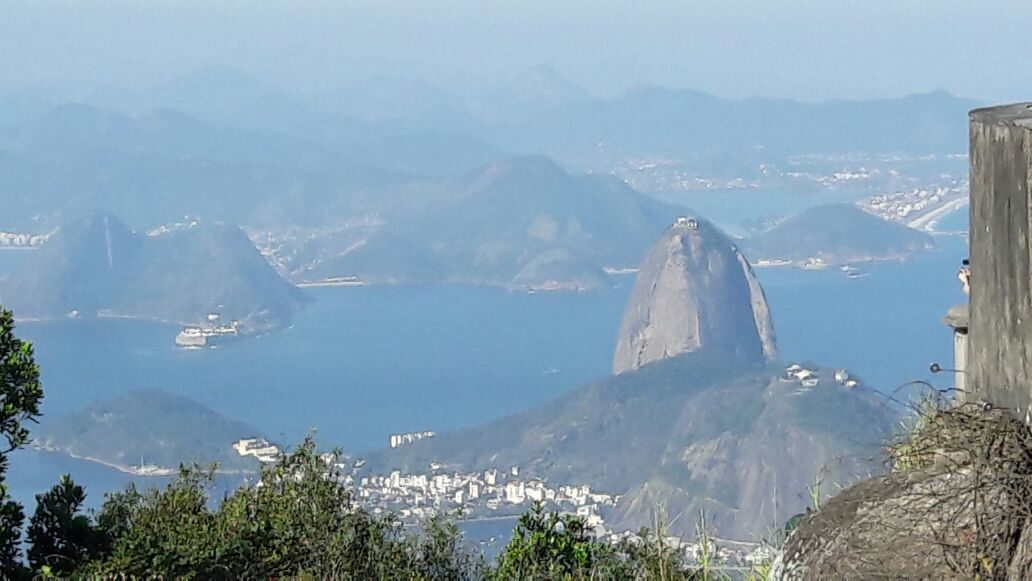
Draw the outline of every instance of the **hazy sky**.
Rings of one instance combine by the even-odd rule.
[[[1032,99],[1032,2],[980,0],[750,0],[662,1],[386,0],[317,2],[257,0],[235,1],[46,1],[0,0],[0,88],[57,83],[77,88],[107,85],[145,87],[209,65],[229,66],[298,91],[325,91],[376,75],[424,79],[451,90],[473,90],[506,82],[524,69],[545,63],[595,94],[608,95],[645,85],[697,88],[725,96],[782,96],[808,100],[891,96],[940,88],[987,101]]]

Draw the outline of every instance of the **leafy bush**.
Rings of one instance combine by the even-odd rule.
[[[114,539],[110,554],[83,565],[82,572],[95,576],[120,576],[219,579],[298,577],[349,579],[456,579],[471,578],[478,570],[479,562],[472,557],[456,527],[434,519],[417,535],[405,535],[400,523],[392,517],[376,517],[353,504],[349,490],[341,482],[334,462],[318,455],[311,439],[306,439],[294,452],[262,470],[257,485],[241,487],[211,510],[206,492],[213,473],[194,468],[183,470],[179,478],[163,489],[140,492],[131,486],[121,493],[109,495],[97,519],[97,526]]]
[[[0,444],[0,579],[15,579],[27,574],[20,562],[21,553],[19,545],[24,516],[22,506],[9,498],[4,480],[7,467],[7,454],[23,446],[28,440],[29,432],[27,424],[36,420],[40,414],[40,407],[43,397],[39,366],[35,363],[32,345],[14,336],[14,315],[8,310],[0,308],[0,435],[7,444]]]
[[[319,456],[311,439],[306,439],[296,450],[262,470],[258,484],[241,487],[212,508],[207,493],[214,472],[195,468],[183,469],[179,477],[164,488],[141,491],[131,484],[123,491],[109,495],[93,521],[76,513],[82,501],[81,488],[64,481],[49,494],[68,501],[56,510],[63,522],[76,522],[61,535],[76,531],[74,547],[88,547],[69,551],[58,569],[54,561],[32,560],[37,572],[47,563],[47,573],[95,578],[152,577],[199,579],[277,578],[498,580],[507,579],[714,579],[714,575],[685,568],[679,548],[667,543],[661,531],[642,530],[637,538],[614,545],[598,539],[578,516],[545,512],[540,503],[521,517],[512,538],[494,566],[489,566],[467,545],[456,525],[440,516],[431,518],[418,531],[407,533],[395,517],[371,515],[352,502],[350,492],[341,482],[334,460]]]

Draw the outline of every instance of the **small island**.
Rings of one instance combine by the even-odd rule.
[[[851,204],[832,204],[810,208],[785,220],[773,228],[752,238],[742,241],[741,245],[756,267],[791,266],[807,269],[817,269],[861,263],[880,261],[904,260],[914,255],[934,248],[934,241],[931,236],[898,223],[888,221],[868,213]],[[851,271],[843,270],[848,276]]]
[[[256,428],[226,417],[186,397],[158,390],[135,390],[113,399],[92,405],[52,420],[46,418],[34,432],[33,446],[38,449],[98,463],[133,475],[156,476],[175,474],[181,464],[197,464],[203,467],[216,462],[220,473],[251,473],[256,471],[260,462],[274,460],[279,449],[262,436]]]
[[[172,323],[186,327],[181,335],[184,344],[203,346],[209,337],[245,335],[284,327],[307,300],[303,292],[281,278],[240,228],[218,223],[205,225],[195,221],[186,227],[138,234],[110,214],[98,214],[89,220],[72,222],[60,228],[24,263],[17,274],[0,283],[0,302],[15,311],[21,320],[55,320],[67,318],[107,318],[136,319]]]

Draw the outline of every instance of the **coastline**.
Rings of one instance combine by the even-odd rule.
[[[764,259],[749,263],[753,269],[779,268],[789,267],[803,270],[820,271],[843,266],[865,265],[890,262],[904,262],[912,258],[912,254],[905,255],[899,255],[857,258],[826,262],[822,260],[816,263],[817,257],[812,257],[801,260],[773,259]],[[924,251],[916,251],[912,253],[916,254]]]
[[[496,289],[508,292],[577,293],[591,292],[603,287],[582,284],[574,280],[566,281],[554,279],[546,279],[533,284],[514,284],[510,281],[454,277],[440,280],[400,279],[341,281],[332,280],[291,282],[298,288],[372,287],[406,287],[439,286],[470,287]],[[638,268],[627,268],[610,271],[603,269],[609,276],[622,276],[636,273]]]
[[[302,281],[295,284],[296,288],[307,288],[330,287],[349,287],[366,286],[366,283],[362,281],[337,281],[326,279],[328,280],[314,281]]]
[[[177,475],[180,471],[179,467],[174,468],[154,465],[132,466],[115,463],[92,457],[80,455],[61,449],[42,445],[37,443],[29,445],[29,449],[47,453],[63,455],[73,459],[97,464],[117,471],[122,473],[140,477],[164,477]],[[224,475],[255,475],[258,471],[216,469],[213,473]]]
[[[27,323],[33,324],[38,323],[49,323],[67,321],[71,321],[83,319],[88,320],[92,319],[105,320],[121,320],[161,324],[176,326],[182,326],[190,324],[188,323],[163,319],[155,317],[148,317],[132,315],[123,315],[107,313],[103,313],[90,317],[70,317],[66,315],[60,316],[29,317],[16,315],[15,320],[16,324]]]
[[[199,324],[195,322],[178,321],[154,317],[113,313],[108,312],[104,312],[91,316],[70,317],[66,315],[60,316],[35,317],[15,316],[15,324],[42,324],[81,320],[129,321],[153,324],[167,325],[181,328]],[[260,327],[242,327],[238,333],[239,337],[255,336],[268,332],[280,330],[288,325],[264,325]]]
[[[946,203],[938,207],[907,223],[906,225],[911,228],[925,231],[931,233],[939,233],[935,227],[939,220],[969,204],[969,197],[961,197]]]
[[[615,276],[637,274],[640,268],[636,267],[614,267],[608,266],[603,268],[603,270],[606,274]]]

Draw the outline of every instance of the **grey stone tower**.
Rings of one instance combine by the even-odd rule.
[[[1032,104],[1016,104],[975,110],[970,113],[970,245],[971,277],[970,313],[966,376],[965,381],[969,395],[1010,410],[1027,421],[1031,418],[1029,411],[1032,404]]]

